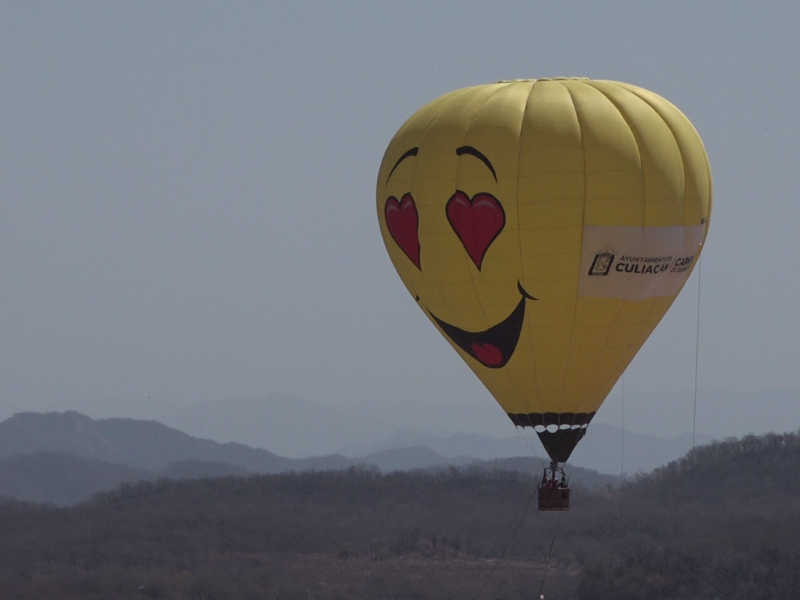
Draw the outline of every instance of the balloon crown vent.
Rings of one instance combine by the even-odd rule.
[[[499,83],[497,84],[506,83],[530,82],[543,81],[549,81],[572,80],[581,80],[586,81],[590,79],[587,77],[553,77],[551,78],[525,79],[518,79],[500,80],[495,83]]]

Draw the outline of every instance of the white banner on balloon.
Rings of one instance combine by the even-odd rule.
[[[579,297],[593,297],[616,298],[627,300],[641,300],[652,297],[677,295],[688,277],[704,238],[705,225],[689,226],[643,227],[618,227],[584,226],[583,238]]]

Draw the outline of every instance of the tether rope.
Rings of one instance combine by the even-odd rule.
[[[508,541],[504,547],[502,552],[495,562],[486,578],[474,598],[474,600],[477,600],[488,584],[504,555],[514,538],[534,498],[538,493],[538,488],[528,500],[524,506],[522,511],[515,520],[516,520],[516,525],[511,533]]]
[[[520,510],[515,516],[488,552],[489,555],[493,554],[495,550],[509,531],[511,531],[511,535],[498,559],[474,598],[477,599],[483,591],[497,568],[499,561],[503,557],[520,526],[533,500],[538,495],[538,487],[531,496],[526,501]],[[468,577],[463,580],[456,593],[456,597],[460,596],[463,589],[481,567],[479,563],[473,570]]]
[[[625,374],[623,371],[621,384],[622,398],[621,423],[621,444],[620,448],[621,452],[620,463],[620,489],[621,491],[625,480],[624,464],[625,418]],[[620,492],[620,516],[623,512],[623,500],[624,494]]]
[[[697,267],[698,271],[696,321],[696,333],[695,362],[694,385],[694,403],[693,420],[692,443],[693,450],[695,446],[696,428],[697,404],[698,386],[699,345],[700,333],[700,310],[701,288],[701,259],[699,257]]]
[[[546,556],[545,565],[545,569],[543,573],[540,587],[539,592],[540,599],[544,599],[543,591],[547,574],[549,567],[550,558],[554,544],[560,525],[563,512],[560,512],[548,552]]]

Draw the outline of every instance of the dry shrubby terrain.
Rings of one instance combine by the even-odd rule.
[[[68,509],[10,501],[0,507],[0,581],[4,598],[79,598],[310,599],[538,599],[546,564],[545,597],[584,600],[673,599],[795,599],[800,596],[800,501],[800,481],[793,475],[800,466],[800,435],[752,436],[696,448],[681,460],[615,488],[598,491],[576,488],[570,513],[542,514],[526,509],[535,487],[535,477],[517,472],[470,469],[382,474],[371,468],[176,481],[164,480],[128,484]]]

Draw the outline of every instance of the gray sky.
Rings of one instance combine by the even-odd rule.
[[[503,79],[572,76],[621,80],[651,89],[675,103],[694,123],[705,142],[715,179],[715,210],[702,262],[698,429],[717,435],[800,428],[800,280],[797,275],[800,219],[800,6],[795,2],[638,2],[171,2],[2,2],[0,10],[0,415],[19,409],[72,408],[91,401],[186,403],[284,392],[321,404],[397,414],[405,403],[427,421],[426,405],[446,413],[492,405],[490,395],[424,317],[401,284],[381,243],[374,206],[375,177],[384,150],[398,126],[420,106],[451,89]],[[624,376],[630,428],[676,434],[691,429],[698,271]],[[614,424],[619,418],[620,385],[597,418]],[[511,425],[497,406],[490,433]]]

